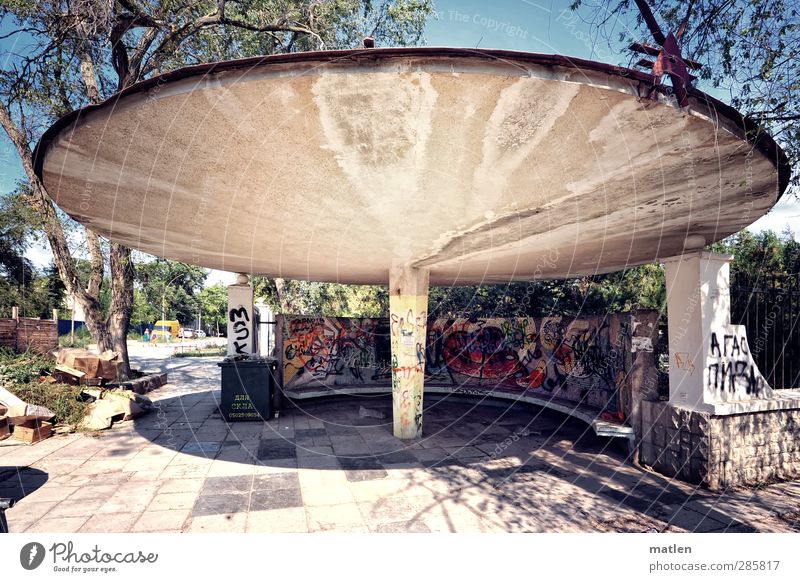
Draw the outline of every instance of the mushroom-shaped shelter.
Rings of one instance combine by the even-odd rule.
[[[283,55],[189,67],[136,84],[103,103],[68,114],[45,133],[37,152],[37,169],[52,197],[63,210],[99,234],[149,253],[217,269],[282,277],[353,283],[391,284],[392,314],[409,327],[393,343],[400,367],[415,372],[398,377],[395,393],[421,391],[423,361],[415,347],[424,336],[427,285],[494,283],[607,272],[683,253],[686,240],[716,241],[755,221],[777,201],[788,183],[789,169],[781,149],[733,109],[694,89],[681,109],[649,73],[566,57],[487,50],[413,48],[340,51]],[[402,401],[403,435],[417,435],[422,393]]]

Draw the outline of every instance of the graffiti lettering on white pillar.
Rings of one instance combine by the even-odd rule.
[[[232,356],[237,356],[253,354],[256,350],[256,328],[254,328],[255,318],[253,304],[253,291],[251,285],[237,284],[228,287],[227,330],[228,344],[227,355]]]
[[[710,339],[710,344],[708,357],[713,360],[708,364],[707,373],[707,388],[723,393],[736,393],[738,389],[751,396],[759,396],[765,386],[765,382],[756,367],[751,357],[745,336],[736,334],[718,334],[712,331]]]
[[[231,323],[234,335],[233,340],[233,346],[235,354],[247,354],[252,352],[251,347],[252,343],[250,335],[250,317],[248,311],[245,307],[237,307],[229,310],[228,316]]]
[[[749,350],[747,346],[747,341],[745,336],[738,337],[734,334],[722,334],[723,340],[721,344],[715,331],[711,335],[710,355],[718,357],[737,357],[749,355]]]

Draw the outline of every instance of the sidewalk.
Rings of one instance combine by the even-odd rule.
[[[447,400],[426,402],[424,440],[411,444],[393,438],[389,396],[320,401],[285,411],[278,421],[226,425],[215,406],[219,398],[217,361],[184,358],[146,361],[148,367],[168,368],[171,384],[151,393],[157,411],[94,437],[77,434],[56,436],[33,446],[0,446],[0,496],[23,497],[7,514],[11,532],[220,532],[426,532],[619,531],[799,531],[800,483],[788,483],[718,495],[626,464],[621,446],[594,436],[583,424],[523,407],[489,406]],[[385,420],[360,417],[360,406],[385,414]]]

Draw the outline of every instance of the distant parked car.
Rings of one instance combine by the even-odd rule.
[[[200,338],[204,338],[206,337],[206,333],[202,330],[200,329],[196,329],[198,330],[193,330],[195,333],[196,337]]]
[[[195,337],[195,330],[194,330],[190,328],[181,328],[179,332],[179,336],[185,339],[191,338]]]

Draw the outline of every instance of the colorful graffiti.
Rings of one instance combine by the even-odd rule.
[[[287,317],[285,321],[283,350],[284,386],[289,387],[378,382],[389,378],[390,370],[388,359],[390,354],[388,344],[382,355],[376,348],[381,343],[377,336],[385,337],[389,327],[380,319],[332,318],[325,317],[309,318]],[[386,361],[380,360],[383,355]]]
[[[427,296],[406,296],[390,295],[390,326],[392,369],[392,387],[395,425],[394,433],[397,438],[414,438],[420,435],[422,430],[422,409],[425,363],[425,340]]]
[[[442,319],[428,321],[424,349],[414,337],[413,329],[420,323],[405,317],[386,319],[288,318],[284,329],[285,387],[290,388],[323,384],[393,383],[392,387],[406,376],[414,376],[424,368],[424,383],[453,386],[454,390],[484,393],[491,391],[539,393],[600,408],[613,418],[622,418],[623,403],[620,397],[625,380],[631,347],[630,316],[621,314],[605,317],[566,318]],[[406,357],[403,363],[392,362],[390,342],[397,342],[396,350],[415,354],[413,359]]]

